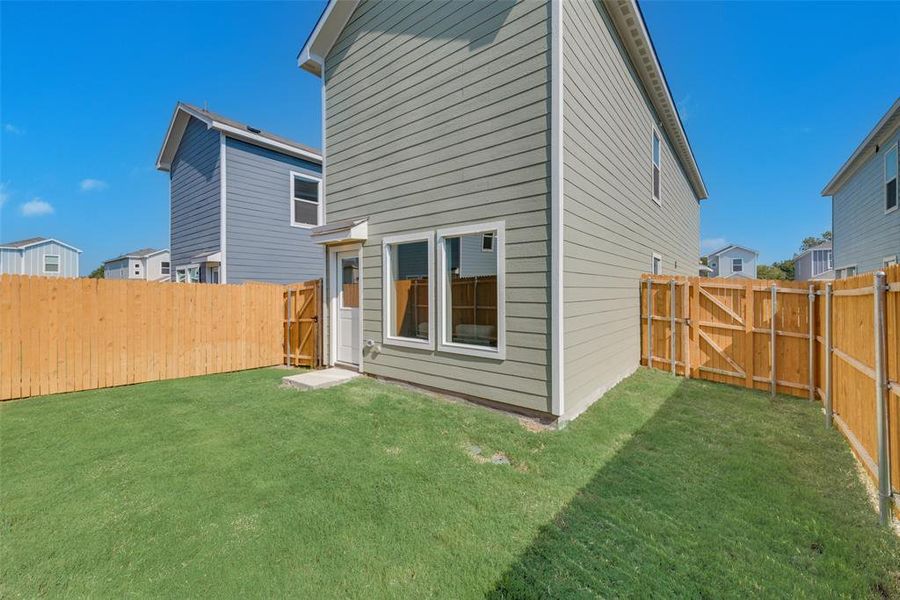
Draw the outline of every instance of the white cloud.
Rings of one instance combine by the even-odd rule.
[[[721,237],[715,238],[706,238],[701,241],[701,250],[706,251],[712,251],[717,250],[726,246],[728,242],[725,238]]]
[[[83,191],[102,191],[108,187],[108,183],[102,180],[88,178],[84,179],[80,182],[80,189]]]
[[[10,123],[4,123],[3,128],[4,132],[16,135],[20,135],[24,134],[24,130]]]
[[[21,214],[26,217],[42,216],[52,214],[54,210],[51,204],[37,197],[21,205]]]

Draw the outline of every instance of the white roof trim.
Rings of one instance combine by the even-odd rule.
[[[224,133],[226,136],[244,141],[288,155],[318,163],[322,163],[322,156],[299,146],[292,145],[284,141],[267,136],[263,134],[240,129],[232,125],[217,120],[211,116],[179,102],[176,106],[156,162],[157,169],[168,172],[190,118],[193,117],[206,124],[207,128]]]
[[[4,249],[21,250],[35,246],[50,243],[55,243],[70,249],[78,253],[82,253],[83,251],[71,245],[54,238],[47,238],[20,246],[12,246],[0,244],[0,248]]]
[[[707,257],[714,256],[721,254],[726,251],[734,248],[741,249],[745,250],[754,254],[758,256],[759,252],[756,250],[748,247],[735,244],[732,244],[710,253],[706,255]]]
[[[707,198],[708,194],[678,113],[641,12],[636,0],[603,0],[614,22],[620,37],[647,92],[662,121],[661,125],[665,130],[684,169],[695,195],[698,200]]]
[[[368,240],[368,219],[357,219],[329,224],[313,228],[310,231],[311,240],[316,243],[326,245],[333,245],[351,242],[360,242]]]
[[[324,59],[330,51],[358,5],[360,0],[329,0],[313,31],[304,45],[298,56],[298,66],[303,69],[321,78],[324,68]]]
[[[832,196],[842,187],[844,182],[861,166],[862,162],[861,158],[864,153],[879,142],[880,138],[893,130],[893,126],[900,125],[900,97],[898,97],[888,111],[883,116],[829,182],[821,192],[821,196]]]

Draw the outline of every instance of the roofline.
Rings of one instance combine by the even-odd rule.
[[[900,97],[898,97],[893,104],[877,123],[874,127],[857,147],[851,155],[839,169],[821,192],[821,196],[833,196],[842,186],[844,179],[854,173],[860,165],[857,164],[862,155],[874,141],[878,137],[882,134],[889,123],[894,117],[900,115]]]
[[[298,67],[309,72],[318,77],[322,77],[324,70],[324,60],[359,4],[360,0],[329,0],[312,31],[298,55]]]
[[[66,243],[54,238],[47,238],[20,246],[13,246],[0,244],[0,248],[18,250],[23,250],[30,247],[47,243],[53,242],[66,247],[79,253],[83,252],[82,250],[75,247],[70,244]]]
[[[758,256],[760,254],[757,250],[744,246],[737,244],[730,244],[714,252],[711,252],[705,255],[707,257],[720,254],[723,252],[732,248],[737,248],[749,251],[753,253]]]
[[[323,160],[321,153],[314,153],[298,145],[292,145],[280,140],[275,139],[263,134],[239,129],[229,124],[224,123],[182,102],[178,102],[176,106],[156,161],[156,169],[168,172],[171,167],[171,161],[164,158],[168,149],[173,148],[170,154],[172,159],[184,133],[187,122],[179,123],[180,112],[193,117],[206,124],[207,128],[218,131],[229,137],[243,141],[288,155],[322,164]]]
[[[109,259],[103,261],[104,264],[111,262],[118,261],[123,259],[130,258],[142,259],[152,257],[157,255],[163,253],[169,252],[169,249],[161,249],[149,254],[144,255],[128,254],[122,255]]]
[[[681,163],[686,169],[688,178],[696,198],[700,200],[708,198],[708,193],[674,100],[640,7],[636,0],[603,0],[607,7],[625,47],[650,99],[663,121],[664,127],[671,137]],[[650,49],[649,58],[642,48],[645,44]],[[658,85],[655,80],[661,81],[663,85]]]
[[[818,247],[823,244],[819,244],[819,245],[809,248],[798,254],[794,256],[792,260],[796,260],[815,250],[822,250],[820,251],[829,250],[833,250],[833,245],[826,248]]]

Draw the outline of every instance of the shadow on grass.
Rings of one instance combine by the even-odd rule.
[[[877,517],[868,505],[849,452],[840,434],[823,429],[818,408],[801,400],[780,397],[773,400],[759,393],[706,382],[684,381],[656,413],[541,532],[515,564],[502,575],[489,598],[659,597],[808,596],[892,597],[900,592],[897,540],[877,526]]]

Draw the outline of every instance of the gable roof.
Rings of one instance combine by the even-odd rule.
[[[832,250],[832,241],[825,241],[815,246],[811,247],[800,253],[795,256],[794,261],[806,255],[815,250]]]
[[[217,130],[232,138],[237,139],[295,157],[321,164],[322,160],[321,151],[272,133],[266,132],[251,126],[183,102],[178,102],[173,113],[168,129],[158,156],[156,165],[159,170],[168,172],[191,116],[206,124],[207,128]]]
[[[712,252],[706,255],[707,257],[716,256],[725,252],[728,250],[736,248],[738,249],[742,249],[751,253],[758,256],[759,252],[756,250],[748,247],[735,244],[731,244],[720,249],[714,252]]]
[[[602,0],[614,21],[616,30],[647,93],[659,116],[677,157],[683,168],[696,198],[700,200],[708,197],[708,192],[693,154],[677,109],[641,12],[636,0]],[[298,55],[298,67],[321,77],[325,59],[361,0],[330,0]]]
[[[0,243],[0,248],[13,249],[24,249],[29,247],[51,242],[58,244],[79,253],[83,251],[71,245],[54,238],[36,237],[21,240],[5,243]]]
[[[143,248],[138,250],[121,255],[104,261],[104,263],[112,262],[127,258],[145,258],[169,251],[166,249]]]
[[[832,178],[821,192],[821,196],[832,196],[841,189],[848,178],[853,175],[869,156],[871,150],[882,143],[889,134],[900,125],[900,97],[898,97],[893,104],[883,116]]]

